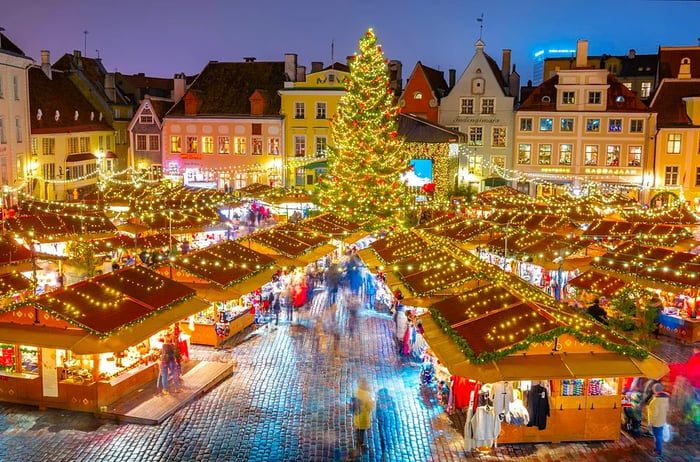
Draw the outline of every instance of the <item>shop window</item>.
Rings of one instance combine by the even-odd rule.
[[[612,396],[617,395],[618,391],[618,383],[616,378],[593,378],[588,380],[588,388],[587,392],[588,396]]]
[[[585,391],[584,384],[584,379],[566,379],[562,380],[561,387],[561,396],[583,396]]]
[[[27,373],[38,374],[39,372],[39,355],[37,347],[27,346],[20,346],[21,372]]]
[[[15,349],[14,345],[0,344],[0,372],[15,372],[15,364],[16,362]]]

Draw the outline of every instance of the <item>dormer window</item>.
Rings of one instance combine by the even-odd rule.
[[[145,124],[152,124],[153,122],[153,116],[151,115],[142,114],[141,116],[140,114],[140,123]]]
[[[418,91],[417,91],[415,92],[414,92],[413,96],[415,100],[420,100],[424,97],[423,96],[422,92]]]
[[[328,76],[328,80],[330,83],[334,83],[335,81],[335,77],[336,77],[334,73],[329,73]]]
[[[618,96],[617,96],[615,100],[617,103],[621,103],[624,102],[624,96],[620,95]]]
[[[544,103],[549,103],[551,102],[551,98],[548,96],[543,96],[541,100]]]

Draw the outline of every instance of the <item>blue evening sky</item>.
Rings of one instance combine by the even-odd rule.
[[[575,49],[577,39],[589,40],[589,54],[625,54],[632,48],[640,54],[655,53],[659,46],[697,45],[700,34],[700,0],[539,1],[491,0],[301,0],[291,1],[269,0],[119,0],[13,0],[1,10],[0,23],[8,37],[39,63],[41,49],[50,49],[52,63],[65,53],[79,50],[92,57],[100,56],[107,70],[130,74],[141,72],[157,77],[170,77],[177,72],[198,73],[209,60],[240,61],[247,55],[266,61],[283,59],[285,53],[297,53],[299,65],[310,67],[311,61],[331,62],[331,43],[334,43],[334,60],[342,62],[357,50],[358,41],[369,26],[374,28],[387,58],[403,62],[403,78],[407,79],[416,62],[443,70],[454,68],[459,76],[472,57],[482,24],[486,50],[500,65],[502,49],[509,48],[523,85],[532,77],[533,55],[539,49]],[[483,23],[476,21],[483,14]]]

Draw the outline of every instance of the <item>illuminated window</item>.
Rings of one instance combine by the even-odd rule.
[[[492,130],[492,147],[506,147],[506,128],[502,127],[494,127]]]
[[[247,146],[246,145],[246,138],[244,137],[234,137],[234,154],[241,155],[245,155]]]
[[[79,146],[80,152],[84,153],[91,152],[90,142],[90,138],[88,137],[80,137],[79,142]]]
[[[301,157],[305,156],[306,141],[306,137],[303,135],[294,135],[294,157]]]
[[[471,146],[483,146],[483,127],[469,127],[469,140],[468,144]]]
[[[611,132],[621,132],[622,130],[622,120],[620,119],[609,119],[608,128],[609,126],[608,131]]]
[[[263,138],[260,136],[253,136],[251,139],[251,145],[252,155],[262,155],[263,151]]]
[[[593,166],[598,165],[598,145],[584,145],[584,164],[587,166]]]
[[[650,96],[652,83],[647,81],[641,83],[640,97],[643,98],[647,98]]]
[[[213,154],[214,150],[214,138],[211,136],[203,136],[202,139],[202,153],[207,154]]]
[[[185,152],[190,153],[198,153],[198,138],[195,136],[188,136],[186,139],[187,145],[186,144],[187,151]]]
[[[559,165],[572,165],[572,144],[559,144]]]
[[[681,150],[681,143],[682,137],[680,133],[669,133],[667,139],[667,154],[680,154]]]
[[[586,124],[586,132],[599,132],[600,130],[600,119],[587,119]]]
[[[219,137],[218,138],[218,146],[219,144],[218,153],[221,154],[230,154],[230,137],[226,136],[221,136]]]
[[[666,166],[665,170],[664,183],[665,186],[678,186],[679,174],[679,166]]]
[[[553,127],[553,119],[551,118],[540,118],[540,131],[551,132]]]
[[[531,144],[519,144],[518,157],[518,164],[529,165],[531,162]]]
[[[42,151],[43,155],[55,155],[55,138],[43,138],[42,141]]]
[[[280,146],[280,139],[276,137],[271,137],[273,138],[268,138],[268,154],[273,155],[279,155],[280,151],[279,152]]]
[[[575,104],[575,92],[571,91],[563,91],[562,94],[562,104]]]
[[[642,146],[629,146],[627,165],[633,167],[637,167],[641,166],[642,152]]]
[[[551,165],[552,145],[550,144],[539,144],[538,165]]]
[[[571,118],[562,118],[561,121],[561,125],[560,127],[562,132],[572,132],[573,130],[574,124],[574,120]]]
[[[182,151],[181,141],[181,136],[171,136],[170,142],[171,148],[171,153],[181,153]]]
[[[413,96],[415,100],[420,100],[424,97],[423,96],[422,92],[418,91],[417,91],[415,92],[414,92]]]
[[[327,154],[327,137],[325,136],[316,136],[315,139],[315,155],[319,157],[325,157]]]
[[[608,145],[606,149],[606,166],[620,166],[620,145]]]
[[[531,118],[524,118],[520,119],[520,131],[523,132],[531,132],[533,129],[533,122]]]

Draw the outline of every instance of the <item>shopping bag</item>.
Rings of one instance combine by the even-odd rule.
[[[666,423],[663,428],[663,441],[665,442],[669,442],[672,440],[673,432],[673,428],[670,424]]]

